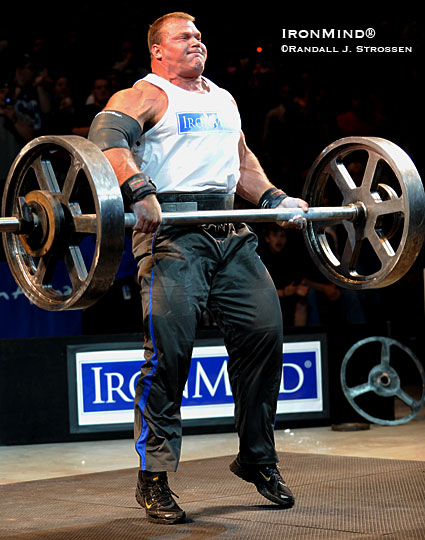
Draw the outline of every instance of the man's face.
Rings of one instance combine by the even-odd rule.
[[[29,64],[22,67],[17,67],[15,73],[15,77],[17,85],[21,87],[26,87],[32,83],[36,75],[35,68]]]
[[[287,240],[286,233],[283,229],[281,230],[270,230],[266,235],[265,239],[269,246],[271,253],[279,253],[284,249]]]
[[[161,44],[153,45],[152,50],[152,55],[171,71],[179,75],[186,77],[198,77],[203,71],[207,55],[207,51],[205,46],[201,41],[201,35],[192,21],[181,19],[171,19],[163,25],[161,31]]]
[[[94,98],[96,103],[105,104],[108,100],[110,96],[110,89],[109,82],[103,79],[99,79],[94,82],[93,93]]]
[[[54,91],[57,95],[62,96],[69,96],[70,94],[70,90],[69,83],[68,79],[64,77],[60,77],[56,82],[54,87]]]

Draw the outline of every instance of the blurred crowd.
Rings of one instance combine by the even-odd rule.
[[[336,139],[351,135],[385,137],[408,151],[420,171],[424,163],[421,145],[423,69],[416,55],[406,59],[395,56],[359,58],[344,66],[339,64],[340,60],[321,57],[283,57],[274,43],[259,50],[250,45],[245,52],[217,57],[222,51],[213,40],[212,48],[216,57],[206,75],[230,91],[238,103],[248,144],[257,155],[272,183],[294,196],[301,196],[303,184],[310,166],[321,150]],[[149,58],[144,41],[134,38],[133,32],[115,39],[105,50],[105,40],[95,48],[95,36],[88,37],[77,31],[67,30],[63,35],[30,37],[26,42],[0,37],[0,182],[4,184],[13,159],[27,142],[41,135],[78,135],[86,137],[93,117],[101,110],[114,92],[129,86],[149,72]],[[422,282],[422,258],[412,273],[388,293],[350,293],[324,280],[307,255],[300,233],[269,226],[258,227],[259,253],[269,269],[280,297],[285,324],[291,326],[320,325],[343,319],[347,322],[368,322],[380,316],[394,301],[394,295],[418,289]],[[420,37],[413,22],[401,30],[406,42],[417,44]],[[415,311],[423,313],[423,292],[422,299]]]
[[[15,48],[5,40],[0,43],[0,55],[2,69],[0,73],[0,137],[2,152],[0,167],[0,178],[4,181],[14,158],[22,146],[32,139],[41,135],[67,135],[72,134],[86,137],[93,117],[103,108],[111,95],[115,92],[132,84],[147,73],[147,69],[138,65],[135,61],[132,42],[123,42],[120,51],[110,65],[98,70],[87,67],[88,58],[84,51],[84,44],[74,40],[75,36],[70,33],[66,48],[61,50],[61,59],[56,61],[52,49],[53,43],[45,39],[35,39],[26,50],[21,47]]]

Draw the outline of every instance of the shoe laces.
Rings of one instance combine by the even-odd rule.
[[[161,504],[162,503],[170,502],[170,499],[173,503],[172,496],[179,498],[179,496],[172,491],[168,484],[168,480],[166,476],[159,475],[158,480],[152,480],[149,482],[143,484],[144,490],[149,491],[150,496],[156,501]]]
[[[282,477],[279,470],[278,466],[274,466],[274,467],[270,466],[266,466],[262,469],[269,477],[271,481],[273,481],[275,486],[276,486],[280,483],[284,484],[285,486],[285,482]]]

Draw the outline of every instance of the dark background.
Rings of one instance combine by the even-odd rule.
[[[411,9],[409,3],[391,8],[384,2],[329,3],[271,3],[241,4],[239,8],[213,4],[203,7],[193,2],[167,3],[155,8],[143,2],[122,1],[110,6],[103,2],[76,1],[71,3],[47,2],[7,5],[0,20],[0,39],[8,39],[10,50],[31,52],[34,42],[44,42],[40,53],[52,77],[66,74],[70,76],[74,94],[82,100],[90,93],[93,78],[107,72],[119,57],[123,42],[130,41],[136,54],[134,62],[141,70],[149,70],[149,56],[146,44],[146,35],[150,23],[168,11],[187,11],[196,17],[196,24],[201,31],[209,54],[205,75],[232,91],[238,103],[248,144],[262,157],[261,140],[265,114],[278,103],[282,86],[288,84],[297,89],[307,88],[313,100],[320,100],[320,110],[332,117],[345,110],[353,94],[372,95],[387,120],[381,135],[406,148],[420,170],[423,165],[421,146],[421,128],[424,116],[423,93],[423,62],[424,28],[415,9]],[[361,45],[413,46],[413,53],[282,53],[280,48],[283,43],[290,45],[349,46]],[[282,29],[375,29],[377,35],[372,39],[313,39],[282,40]],[[304,163],[310,163],[335,134],[319,137],[312,143],[311,134],[305,133]],[[8,58],[2,54],[3,71]],[[263,48],[261,54],[256,51],[257,47]]]

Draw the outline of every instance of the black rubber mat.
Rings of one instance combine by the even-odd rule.
[[[242,539],[275,540],[343,540],[348,539],[425,540],[425,462],[358,458],[286,453],[281,455],[281,472],[296,496],[296,503],[293,509],[284,510],[269,502],[258,494],[254,486],[235,477],[228,469],[231,457],[184,462],[180,465],[178,473],[170,475],[170,486],[180,497],[178,501],[189,517],[186,523],[177,525],[160,525],[147,522],[144,511],[134,500],[134,487],[137,474],[136,469],[130,469],[0,486],[0,538],[42,540],[154,540],[158,539],[171,540]]]

